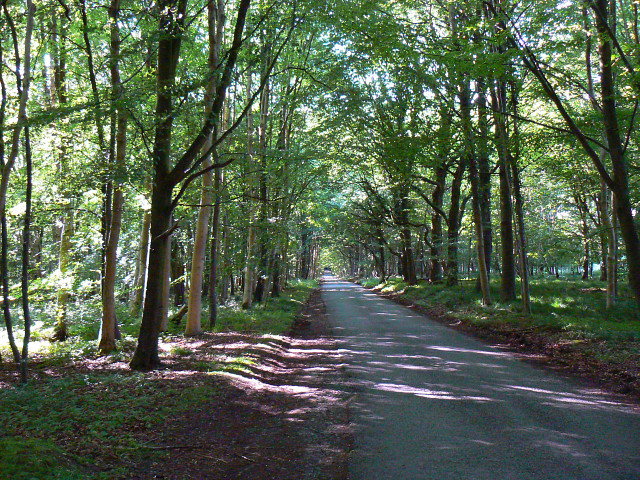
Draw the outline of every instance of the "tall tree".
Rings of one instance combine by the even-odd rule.
[[[174,116],[173,91],[184,28],[187,0],[164,0],[159,3],[160,12],[157,77],[155,141],[153,151],[154,177],[151,207],[151,226],[150,259],[144,309],[136,350],[130,364],[133,369],[149,369],[159,364],[158,337],[164,319],[162,313],[162,296],[163,262],[157,260],[166,257],[169,246],[168,238],[177,225],[171,223],[172,212],[175,207],[174,188],[182,182],[181,192],[187,187],[184,181],[189,182],[205,173],[198,169],[204,159],[198,156],[209,135],[213,132],[213,138],[217,138],[220,114],[231,77],[242,44],[245,21],[251,0],[241,0],[238,9],[232,44],[226,59],[209,113],[199,134],[171,168],[171,136]]]

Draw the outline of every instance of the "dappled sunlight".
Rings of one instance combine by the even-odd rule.
[[[462,395],[461,396],[455,395],[450,391],[442,390],[434,390],[427,388],[415,388],[410,386],[398,384],[377,384],[374,388],[378,390],[395,393],[408,394],[414,395],[418,397],[431,399],[450,400],[468,400],[486,402],[492,401],[492,399],[485,397],[477,397]]]
[[[513,357],[513,355],[509,353],[492,351],[490,350],[475,350],[462,348],[458,348],[442,346],[431,345],[426,347],[427,349],[446,352],[468,353],[471,354],[488,356],[503,357]]]
[[[407,449],[429,472],[430,466],[438,465],[443,476],[434,473],[426,478],[449,478],[447,466],[453,457],[468,467],[479,464],[491,464],[494,453],[519,466],[527,454],[549,466],[570,459],[578,473],[584,465],[602,462],[617,465],[622,464],[631,471],[640,463],[640,452],[633,448],[636,436],[629,426],[640,423],[640,409],[618,398],[524,362],[516,355],[498,347],[489,346],[434,322],[402,306],[384,300],[374,294],[344,284],[331,284],[323,290],[329,316],[335,318],[335,333],[340,341],[336,351],[345,358],[346,381],[343,389],[353,397],[352,410],[357,447],[352,462],[367,471],[366,466],[383,451],[391,458],[406,458]],[[599,436],[615,439],[628,438],[625,449],[613,449],[605,442],[593,441]],[[503,478],[534,478],[530,476],[511,476],[506,470]],[[577,475],[573,478],[597,478]],[[406,459],[397,464],[401,469]]]
[[[260,378],[252,378],[232,372],[216,372],[216,374],[222,376],[231,380],[233,384],[242,389],[249,389],[253,391],[265,391],[288,394],[289,395],[308,395],[317,394],[319,389],[300,385],[291,385],[287,384],[281,385],[275,385],[259,379]]]

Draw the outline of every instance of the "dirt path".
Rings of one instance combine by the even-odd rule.
[[[355,428],[354,449],[349,459],[348,472],[350,480],[371,479],[539,479],[621,479],[640,478],[640,413],[637,408],[582,384],[521,361],[509,352],[489,346],[354,285],[328,277],[322,288],[329,319],[348,359],[346,391],[355,396],[352,411]]]
[[[206,355],[221,349],[230,354],[253,358],[255,362],[247,371],[193,380],[217,382],[217,394],[209,404],[197,405],[190,414],[169,419],[151,443],[149,459],[124,478],[152,479],[237,479],[268,480],[341,479],[346,477],[346,453],[350,440],[345,405],[345,393],[334,387],[342,383],[339,354],[335,342],[326,336],[328,332],[319,292],[315,292],[295,327],[292,338],[231,335],[226,338],[216,335],[195,348],[188,361],[182,360],[179,368],[188,369]]]

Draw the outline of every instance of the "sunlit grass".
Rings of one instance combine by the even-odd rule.
[[[575,279],[537,278],[531,280],[531,296],[532,316],[524,316],[519,300],[504,302],[500,302],[500,280],[494,276],[491,282],[491,293],[494,305],[483,307],[481,295],[475,288],[475,279],[461,280],[458,285],[451,287],[423,282],[415,286],[407,286],[400,277],[391,277],[385,283],[376,278],[369,278],[362,282],[363,285],[375,285],[374,289],[386,293],[401,293],[404,297],[428,308],[444,309],[449,316],[478,324],[501,323],[517,327],[550,329],[560,331],[573,336],[603,339],[640,341],[640,313],[630,294],[627,286],[621,283],[616,306],[610,310],[606,310],[605,287],[604,283],[597,280],[584,281]]]

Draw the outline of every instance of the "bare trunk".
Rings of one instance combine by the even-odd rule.
[[[437,211],[432,212],[431,226],[430,263],[429,278],[432,283],[437,283],[442,281],[442,251],[443,241],[442,214]],[[434,206],[442,210],[446,183],[447,168],[444,162],[436,170],[435,179],[436,185],[432,193],[431,199]]]
[[[493,250],[493,235],[491,217],[491,174],[488,125],[486,109],[487,110],[486,88],[484,79],[480,78],[477,82],[477,102],[479,141],[474,141],[474,145],[477,149],[478,186],[479,204],[481,214],[483,241],[483,245],[487,277],[490,278],[491,266],[491,261]],[[480,278],[478,280],[476,289],[481,290]]]
[[[243,40],[245,21],[251,0],[240,0],[232,45],[226,60],[211,111],[200,132],[171,169],[171,136],[174,116],[172,98],[188,0],[161,0],[157,6],[160,13],[155,121],[155,138],[153,151],[154,183],[151,206],[151,235],[150,262],[148,274],[147,292],[136,350],[129,366],[135,369],[149,369],[159,365],[158,338],[161,325],[166,318],[166,312],[163,306],[163,282],[170,258],[170,235],[173,229],[171,217],[174,204],[172,193],[175,186],[184,181],[181,194],[195,177],[187,174],[191,166],[197,168],[197,157],[209,133],[217,131],[217,118],[224,103],[224,99]]]
[[[253,288],[255,281],[255,252],[256,240],[255,211],[252,199],[254,192],[254,187],[253,174],[249,174],[247,189],[249,193],[247,202],[248,206],[248,218],[249,222],[247,234],[247,250],[244,277],[244,284],[242,306],[243,310],[251,307],[253,299]],[[254,153],[253,148],[253,116],[250,111],[247,116],[247,157],[249,161],[249,168],[253,168],[252,162]],[[247,97],[251,97],[251,73],[249,72],[247,80]]]
[[[28,349],[31,333],[31,319],[29,305],[29,259],[30,255],[29,251],[31,226],[32,182],[32,160],[31,145],[29,131],[29,127],[25,127],[24,131],[25,147],[26,177],[27,184],[26,189],[26,200],[23,233],[21,289],[24,325],[24,334],[23,343],[20,361],[20,377],[23,384],[27,382],[27,373]]]
[[[596,0],[595,7],[599,12],[595,15],[599,41],[601,81],[602,115],[613,172],[613,185],[611,186],[616,198],[616,213],[621,233],[625,243],[627,260],[629,271],[629,283],[632,294],[640,305],[640,238],[634,220],[632,203],[630,199],[628,169],[618,123],[616,100],[616,94],[611,47],[611,41],[609,37],[608,20],[609,0]]]
[[[71,260],[74,217],[72,208],[69,205],[65,207],[59,252],[59,269],[60,282],[58,286],[56,313],[54,329],[52,337],[52,341],[63,341],[67,339],[68,335],[67,310],[70,294],[70,289],[72,281],[69,270]]]
[[[120,233],[121,229],[124,198],[120,185],[116,185],[114,189],[111,219],[107,244],[105,252],[105,272],[102,295],[102,320],[99,338],[99,349],[105,355],[116,349],[116,339],[118,335],[116,312],[115,288],[117,263],[117,252]],[[120,39],[118,21],[120,6],[120,0],[112,0],[109,10],[111,29],[111,53],[112,101],[117,102],[121,100],[122,92],[119,69]],[[124,169],[126,150],[126,139],[127,119],[124,109],[117,108],[116,148],[115,165],[117,169]]]
[[[513,194],[515,201],[515,207],[517,230],[518,232],[517,239],[519,259],[521,274],[521,300],[524,313],[528,315],[531,313],[528,264],[527,259],[525,228],[524,215],[524,203],[521,191],[521,186],[519,174],[515,159],[509,155],[509,162],[511,166],[513,183]]]
[[[460,202],[461,186],[465,170],[465,166],[463,162],[459,162],[452,181],[450,199],[450,208],[448,213],[447,226],[447,237],[448,241],[447,248],[447,259],[446,286],[458,285],[458,247],[460,224]]]
[[[476,237],[478,272],[483,300],[483,305],[491,305],[489,280],[486,259],[485,240],[483,226],[482,203],[479,181],[479,175],[474,148],[474,138],[471,111],[469,79],[465,79],[461,84],[459,96],[460,100],[461,117],[464,140],[463,163],[468,163],[472,195],[472,206]]]
[[[193,336],[202,332],[201,324],[202,310],[203,280],[205,265],[206,250],[209,227],[209,218],[211,214],[212,190],[212,173],[203,175],[201,197],[201,205],[198,214],[195,237],[193,248],[190,278],[190,288],[188,302],[188,308],[185,335],[189,336]],[[211,160],[207,159],[203,164],[206,169],[212,165]],[[208,149],[210,145],[206,143],[204,149]]]
[[[139,333],[137,346],[130,364],[131,368],[144,370],[156,367],[160,362],[158,352],[158,339],[160,330],[166,322],[168,306],[167,290],[168,284],[165,280],[170,268],[170,238],[172,223],[172,194],[174,185],[169,179],[170,173],[171,137],[173,122],[173,102],[172,93],[180,50],[182,24],[186,8],[186,0],[172,1],[160,1],[159,8],[161,15],[159,22],[160,39],[158,46],[157,84],[155,118],[156,122],[153,155],[154,175],[151,206],[150,248],[147,285],[141,325]]]
[[[220,242],[219,238],[220,234],[220,217],[221,203],[222,173],[220,170],[216,170],[214,187],[215,195],[215,203],[213,209],[211,232],[210,265],[209,286],[209,327],[213,328],[217,320],[218,308],[217,288],[219,275],[218,260],[219,254],[218,254]]]
[[[609,193],[605,183],[601,181],[601,187],[598,205],[599,213],[603,229],[604,228],[606,260],[604,263],[606,270],[603,275],[607,285],[606,294],[606,308],[609,309],[615,305],[616,301],[615,284],[616,266],[616,246],[617,242],[616,233],[609,210]]]
[[[136,270],[137,274],[134,282],[132,295],[130,303],[130,314],[134,316],[138,315],[142,306],[144,297],[147,276],[149,245],[149,233],[151,218],[151,214],[150,210],[145,210],[143,216]]]
[[[498,155],[500,188],[500,223],[502,267],[501,276],[501,299],[504,302],[516,299],[514,246],[513,223],[513,207],[511,193],[511,180],[507,159],[510,148],[505,115],[507,110],[506,103],[506,84],[501,80],[492,84],[491,93],[495,124],[495,137]]]
[[[26,365],[30,330],[27,298],[23,298],[23,305],[25,316],[25,334],[22,355],[19,351],[13,333],[13,328],[10,311],[8,257],[8,236],[6,218],[6,204],[9,178],[14,166],[19,151],[21,131],[27,120],[26,108],[28,100],[31,77],[31,42],[34,24],[35,6],[31,0],[26,1],[26,26],[24,44],[24,59],[23,72],[21,77],[21,61],[19,57],[14,59],[16,68],[15,72],[19,98],[17,121],[13,129],[9,156],[5,164],[4,151],[4,138],[0,139],[2,146],[0,189],[1,249],[0,269],[2,277],[3,303],[4,318],[11,349],[14,359],[19,366],[22,381],[26,383]],[[28,165],[28,207],[25,217],[25,236],[28,243],[28,224],[30,212],[31,153],[27,130],[25,129],[26,153]],[[0,135],[4,135],[5,110],[7,101],[4,79],[2,79],[2,115]],[[11,20],[11,29],[14,51],[19,51],[17,35],[13,22]],[[28,268],[28,245],[23,252],[23,262],[26,258]],[[23,263],[23,282],[25,282],[27,273],[24,269]],[[22,290],[26,295],[25,284]],[[10,18],[7,10],[5,10],[6,16]]]
[[[192,264],[190,278],[190,290],[188,302],[188,309],[185,335],[192,336],[201,333],[202,301],[207,238],[211,213],[213,174],[210,170],[202,178],[201,204],[198,217],[192,257]],[[217,67],[222,39],[222,27],[220,23],[224,21],[224,3],[219,1],[215,2],[210,0],[207,4],[208,8],[209,62],[209,73],[210,77],[205,96],[205,103],[207,107],[207,117],[210,112],[210,108],[215,91],[216,85],[215,71]],[[203,152],[208,152],[214,142],[211,134],[203,146]],[[215,268],[215,253],[217,246],[214,240],[214,244],[211,249],[213,255],[210,259],[212,263],[212,272]],[[211,155],[202,163],[205,169],[212,166]],[[210,308],[216,310],[215,297]],[[216,35],[219,30],[221,35]],[[209,280],[215,282],[215,278]]]

